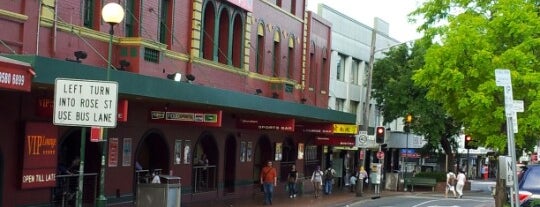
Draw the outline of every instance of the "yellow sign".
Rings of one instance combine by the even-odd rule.
[[[358,132],[358,127],[357,125],[345,124],[333,124],[333,133],[340,134],[357,134]]]

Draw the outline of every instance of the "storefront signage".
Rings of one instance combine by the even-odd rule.
[[[118,138],[110,138],[109,141],[109,150],[108,163],[108,167],[117,167],[118,165],[118,157],[119,151],[118,153],[119,147],[119,142]]]
[[[301,130],[304,132],[312,133],[327,134],[349,134],[354,135],[358,134],[358,127],[357,125],[349,124],[342,124],[320,123],[301,123],[303,124],[298,124],[297,127],[302,129]]]
[[[417,153],[415,149],[401,149],[400,151],[400,155],[401,157],[414,158],[419,158],[421,157],[420,154]]]
[[[43,123],[31,122],[26,124],[24,144],[23,169],[21,179],[21,188],[24,189],[50,187],[54,187],[56,183],[55,180],[57,164],[57,127],[49,123]]]
[[[84,126],[89,127],[94,126],[98,126],[106,128],[116,128],[117,120],[118,83],[110,81],[81,80],[73,79],[68,79],[56,78],[55,83],[54,110],[53,116],[55,125],[80,126]]]
[[[31,89],[31,79],[35,74],[30,65],[29,64],[3,57],[0,57],[0,89],[7,89],[12,90],[29,92]]]
[[[237,128],[241,129],[260,130],[266,130],[287,131],[294,131],[295,129],[295,120],[293,119],[266,119],[244,118],[240,118],[238,119],[237,120]]]
[[[334,146],[355,146],[355,138],[353,137],[316,137],[315,142],[315,144],[319,145]]]
[[[200,126],[221,127],[222,114],[222,110],[214,111],[200,111],[196,110],[192,111],[184,110],[150,110],[150,120],[151,122],[171,124],[181,124],[193,126]]]
[[[244,9],[251,12],[253,11],[253,0],[228,0],[228,2]]]

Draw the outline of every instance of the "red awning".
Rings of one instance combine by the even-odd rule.
[[[31,88],[31,81],[35,74],[30,64],[23,62],[4,57],[0,56],[0,89],[5,89],[10,90],[30,92]]]

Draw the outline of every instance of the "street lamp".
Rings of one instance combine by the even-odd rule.
[[[410,126],[413,118],[411,114],[408,114],[405,119],[406,125],[404,126],[404,130],[406,133],[406,146],[405,157],[402,166],[401,173],[402,171],[402,176],[404,180],[404,191],[407,191],[407,187],[405,181],[404,172],[406,169],[406,161],[408,161],[409,151],[408,147],[409,141]]]
[[[125,14],[124,10],[121,5],[112,2],[105,5],[102,9],[102,18],[105,22],[110,24],[109,37],[108,53],[107,66],[107,81],[111,80],[110,79],[110,70],[112,70],[112,45],[114,30],[114,25],[120,23],[123,19]],[[105,176],[105,169],[106,165],[105,160],[106,160],[107,152],[106,146],[108,134],[106,129],[103,130],[104,138],[101,143],[102,153],[101,160],[101,164],[99,185],[99,194],[96,200],[96,207],[105,207],[107,199],[104,194]]]

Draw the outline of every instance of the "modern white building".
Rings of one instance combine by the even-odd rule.
[[[372,37],[372,32],[376,30],[375,47],[375,59],[383,57],[383,51],[393,46],[401,44],[400,42],[389,36],[389,24],[379,18],[375,18],[373,27],[364,24],[323,4],[319,4],[317,10],[318,15],[332,23],[332,47],[330,73],[329,102],[329,108],[335,110],[353,113],[357,115],[357,123],[360,127],[366,124],[364,117],[365,104],[369,104],[369,121],[368,126],[372,128],[382,123],[379,113],[375,106],[375,100],[366,101],[366,95],[368,84],[368,76]]]

